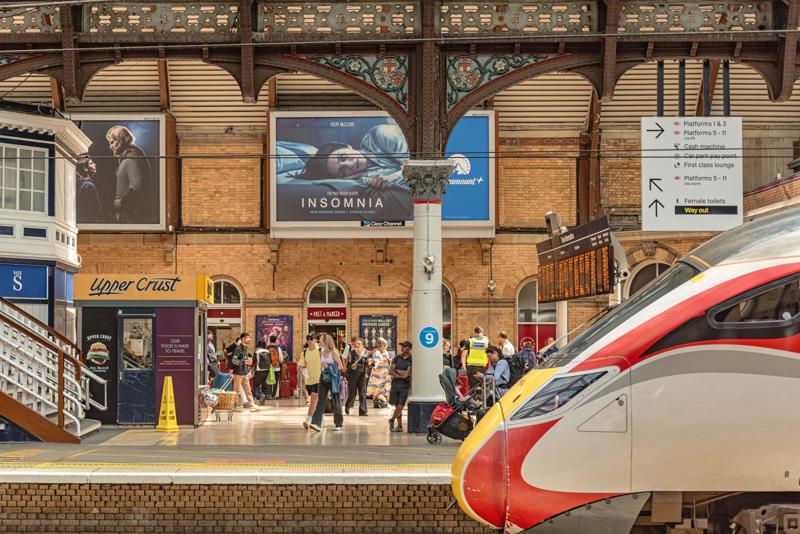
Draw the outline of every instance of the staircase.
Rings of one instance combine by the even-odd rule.
[[[79,443],[82,436],[99,428],[100,422],[85,418],[85,410],[92,408],[103,411],[107,406],[107,382],[86,367],[83,355],[78,347],[65,337],[9,301],[0,298],[0,416],[41,441],[52,442]],[[102,391],[102,400],[92,398],[89,387],[92,382],[101,386],[94,389]]]

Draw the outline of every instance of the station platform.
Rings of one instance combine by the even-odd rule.
[[[176,433],[160,433],[149,427],[104,427],[78,445],[28,443],[0,444],[0,529],[5,532],[240,532],[254,529],[273,533],[316,532],[457,533],[490,532],[469,518],[454,504],[450,484],[450,465],[460,443],[446,440],[440,445],[428,445],[424,435],[388,432],[389,410],[371,409],[367,417],[345,416],[345,432],[334,432],[330,414],[325,416],[327,429],[319,434],[301,427],[307,409],[301,399],[270,402],[258,412],[236,412],[232,421],[215,421],[213,416],[200,428],[182,428]]]

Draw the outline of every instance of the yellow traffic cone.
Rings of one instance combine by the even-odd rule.
[[[159,432],[178,432],[179,430],[177,423],[172,377],[167,375],[164,380],[162,391],[162,398],[159,419],[156,429]]]

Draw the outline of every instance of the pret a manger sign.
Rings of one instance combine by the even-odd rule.
[[[213,296],[208,294],[208,277],[201,275],[100,275],[80,274],[75,277],[75,299],[91,301],[189,301],[202,300],[209,301]]]

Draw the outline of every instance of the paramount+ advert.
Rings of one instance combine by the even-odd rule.
[[[408,144],[400,128],[385,114],[376,112],[329,114],[312,114],[300,112],[275,112],[271,130],[274,162],[271,166],[271,181],[273,205],[273,224],[277,227],[298,222],[309,226],[347,223],[364,228],[382,228],[403,227],[414,218],[411,192],[402,175],[403,163],[410,158]],[[454,163],[454,171],[447,188],[442,210],[443,222],[481,223],[492,224],[493,152],[493,116],[489,112],[464,116],[454,129],[448,142],[446,154]]]

